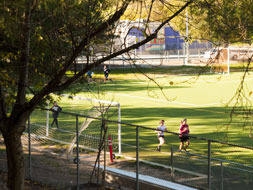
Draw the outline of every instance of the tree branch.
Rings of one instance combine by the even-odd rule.
[[[58,86],[58,90],[62,89],[68,86],[73,82],[83,75],[90,69],[98,66],[102,63],[118,56],[130,51],[131,50],[136,49],[141,46],[152,40],[157,37],[158,31],[170,21],[178,15],[187,7],[194,1],[192,0],[190,0],[170,17],[160,24],[154,32],[146,37],[145,39],[137,43],[123,49],[119,51],[102,58],[85,67],[85,68],[75,75],[63,83]]]
[[[63,65],[61,70],[57,73],[54,76],[42,90],[31,99],[29,103],[31,107],[37,103],[40,99],[51,92],[60,90],[63,86],[67,86],[69,85],[79,77],[83,74],[80,73],[76,76],[79,76],[72,79],[68,80],[70,82],[66,82],[63,84],[60,83],[68,68],[74,63],[75,59],[79,56],[83,49],[89,42],[90,40],[94,38],[98,35],[103,33],[113,24],[120,19],[120,18],[124,13],[128,6],[131,1],[132,0],[126,0],[122,5],[120,9],[113,14],[108,20],[104,22],[95,29],[90,35],[91,36],[86,36],[73,51],[72,55],[66,61]]]
[[[60,84],[60,81],[65,74],[66,70],[73,64],[75,59],[79,55],[83,48],[88,43],[87,38],[84,38],[80,43],[71,56],[66,62],[63,67],[63,68],[45,87],[36,95],[31,99],[30,104],[34,104],[39,98],[44,96],[54,91],[59,91],[67,87],[82,76],[90,69],[96,67],[109,60],[139,47],[156,38],[159,31],[164,26],[170,21],[178,15],[187,7],[194,1],[190,0],[187,2],[177,11],[170,17],[159,25],[156,30],[152,34],[148,35],[145,39],[137,43],[104,57],[88,65],[87,66],[72,77],[68,79],[64,82]],[[126,9],[130,1],[126,1],[119,11],[116,12],[110,19],[103,23],[92,33],[91,32],[90,38],[93,38],[99,34],[104,32],[110,25],[117,21],[124,12]]]

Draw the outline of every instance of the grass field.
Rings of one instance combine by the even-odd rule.
[[[188,118],[188,122],[192,136],[214,139],[244,146],[249,146],[253,147],[253,139],[249,137],[253,118],[252,116],[246,119],[241,115],[233,115],[233,119],[231,123],[230,111],[235,102],[234,96],[241,82],[243,74],[243,67],[238,67],[231,68],[231,74],[210,73],[209,68],[183,66],[178,67],[172,67],[147,69],[142,69],[146,76],[139,71],[130,69],[113,69],[110,76],[112,80],[104,83],[102,81],[103,76],[101,72],[95,73],[95,82],[88,85],[82,82],[74,85],[71,90],[66,91],[67,94],[76,90],[81,91],[76,95],[86,97],[119,102],[121,107],[121,122],[128,123],[153,128],[157,127],[159,120],[164,119],[168,130],[172,132],[178,132],[179,123],[184,117]],[[85,114],[89,107],[88,102],[73,100],[63,97],[59,103],[66,111]],[[253,99],[251,94],[253,81],[252,71],[246,77],[243,95],[248,101],[247,106]],[[150,139],[150,146],[156,146],[157,141],[154,137],[154,133],[148,132],[146,136]],[[66,123],[74,121],[62,115],[60,120]],[[125,135],[130,139],[134,139],[135,135],[124,130]],[[198,149],[206,149],[205,144],[203,148],[201,143],[197,143]],[[178,144],[178,139],[168,140],[171,143]],[[247,103],[240,101],[240,105],[244,105]]]
[[[251,134],[251,129],[253,120],[252,113],[246,118],[242,113],[241,108],[237,108],[240,114],[234,114],[231,121],[230,113],[231,109],[236,103],[236,98],[233,98],[239,87],[243,76],[243,67],[233,67],[230,74],[209,73],[211,69],[207,68],[184,66],[179,67],[173,67],[146,69],[142,70],[146,75],[131,69],[113,69],[110,76],[113,81],[103,82],[103,74],[95,71],[94,82],[88,85],[83,81],[74,85],[69,89],[62,93],[69,94],[72,92],[80,91],[74,95],[85,97],[106,100],[120,103],[121,108],[122,134],[122,143],[132,146],[123,146],[123,153],[127,155],[135,157],[136,134],[133,127],[127,125],[125,123],[147,127],[140,129],[140,158],[149,161],[158,161],[167,165],[170,161],[169,157],[171,145],[177,148],[179,144],[179,140],[177,135],[166,134],[166,143],[163,147],[161,153],[155,151],[158,141],[153,129],[157,127],[161,119],[164,119],[167,127],[169,131],[178,133],[179,123],[184,117],[188,118],[188,122],[192,136],[197,137],[197,139],[192,138],[190,147],[191,157],[181,157],[175,153],[177,157],[176,164],[189,171],[207,172],[206,159],[202,159],[206,163],[202,164],[196,160],[195,154],[207,156],[207,141],[199,140],[201,138],[206,138],[239,145],[253,147],[253,140]],[[213,142],[212,145],[212,158],[222,159],[240,163],[249,166],[253,166],[253,157],[252,150]],[[63,108],[63,112],[77,113],[86,115],[89,109],[93,106],[90,102],[81,100],[68,98],[67,96],[63,96],[58,102]],[[54,133],[54,137],[69,142],[73,139],[73,135],[75,132],[75,116],[66,114],[61,114],[59,119],[61,128],[73,131],[72,135],[65,133]],[[250,109],[253,98],[252,93],[253,76],[251,70],[247,75],[242,93],[243,99],[239,99],[237,106],[247,105]],[[87,129],[91,134],[99,133],[101,125],[99,121],[93,121]],[[45,118],[45,113],[37,112],[33,116],[33,121],[44,121],[40,118]],[[117,120],[117,110],[110,107],[111,115],[110,120]],[[212,167],[215,175],[219,175],[220,167],[215,164]],[[232,169],[229,171],[233,177],[233,172],[238,173]],[[79,119],[79,126],[84,121]],[[188,164],[184,165],[186,159]]]
[[[119,102],[122,110],[122,121],[129,123],[151,127],[156,127],[160,119],[165,119],[167,127],[171,131],[177,132],[180,120],[185,117],[187,118],[191,129],[191,134],[204,136],[210,138],[218,138],[211,134],[218,132],[223,128],[228,129],[228,133],[231,138],[229,142],[240,143],[234,139],[242,138],[240,144],[249,145],[253,145],[252,140],[247,138],[249,134],[249,125],[245,128],[242,118],[234,117],[234,121],[231,125],[227,125],[230,119],[229,114],[230,109],[226,106],[232,107],[235,103],[235,99],[229,103],[229,102],[236,92],[240,84],[243,72],[233,72],[228,75],[224,74],[212,74],[206,72],[198,76],[201,68],[195,67],[172,67],[174,68],[154,69],[144,69],[150,79],[139,73],[134,73],[128,70],[113,70],[110,76],[113,80],[106,83],[98,83],[90,84],[89,87],[84,83],[81,87],[82,89],[79,95],[89,97]],[[247,74],[243,95],[252,103],[253,95],[251,95],[253,78],[252,74]],[[66,101],[61,103],[64,107],[78,111],[84,110],[82,103],[76,102],[76,108],[71,101],[71,106]],[[95,74],[95,77],[102,77],[101,74]],[[81,88],[79,83],[78,88]]]
[[[76,95],[86,97],[119,102],[121,107],[121,121],[127,123],[153,128],[157,127],[160,119],[164,119],[168,130],[174,132],[178,132],[179,123],[182,118],[188,118],[191,134],[194,136],[208,138],[246,146],[253,146],[253,139],[249,137],[253,119],[252,114],[249,118],[245,118],[241,115],[233,115],[231,123],[230,113],[231,107],[234,106],[236,99],[232,99],[240,85],[243,74],[243,67],[236,66],[231,68],[231,74],[210,73],[209,68],[183,66],[178,67],[173,67],[146,69],[139,71],[132,69],[113,69],[110,76],[112,80],[105,83],[102,82],[103,74],[95,71],[95,82],[88,85],[85,83],[79,83],[73,86],[71,91],[76,90],[81,91]],[[68,99],[63,97],[59,103],[64,107],[64,111],[68,111],[86,114],[87,108],[87,102]],[[249,106],[253,99],[251,94],[253,81],[252,71],[246,75],[243,97],[248,100],[247,105]],[[239,106],[246,104],[245,100],[239,100]],[[150,137],[150,142],[154,141],[153,145],[155,146],[157,142]],[[129,139],[135,138],[129,134]],[[176,145],[179,141],[175,140]],[[69,90],[64,93],[70,93]],[[155,136],[150,133],[149,136]],[[141,72],[145,73],[144,76]]]

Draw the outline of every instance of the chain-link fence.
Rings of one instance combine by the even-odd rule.
[[[45,186],[54,187],[57,189],[66,189],[70,188],[79,189],[84,189],[89,184],[99,184],[104,186],[109,185],[115,189],[121,189],[124,187],[130,189],[178,189],[182,188],[201,189],[251,189],[253,185],[253,150],[249,147],[243,147],[232,144],[191,136],[189,152],[178,152],[179,140],[177,133],[169,132],[165,133],[165,142],[160,152],[156,151],[158,140],[154,129],[143,126],[141,126],[119,122],[116,117],[108,119],[104,112],[99,112],[95,110],[91,111],[86,115],[62,112],[59,118],[59,128],[55,128],[49,125],[46,118],[50,121],[53,119],[48,118],[48,110],[44,109],[38,109],[33,112],[28,123],[28,127],[23,136],[23,144],[26,160],[26,178],[39,182]],[[7,171],[7,166],[5,152],[1,150],[0,155],[1,160],[0,165],[0,171]],[[108,141],[108,135],[112,140],[112,149],[110,149]],[[122,181],[121,177],[126,177]],[[180,184],[185,186],[177,186]]]

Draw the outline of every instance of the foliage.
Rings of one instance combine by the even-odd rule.
[[[106,1],[95,1],[87,5],[87,1],[44,1],[34,6],[31,12],[31,17],[27,27],[29,27],[29,50],[24,47],[25,38],[23,29],[25,26],[25,17],[22,15],[26,12],[23,0],[14,4],[9,1],[4,1],[1,6],[2,8],[1,34],[0,35],[3,40],[1,43],[1,65],[2,89],[9,92],[5,94],[7,99],[9,99],[17,94],[17,90],[16,86],[19,80],[18,73],[20,65],[20,61],[26,52],[21,51],[29,51],[28,78],[27,86],[30,91],[29,92],[34,94],[42,89],[48,81],[52,80],[60,69],[65,66],[68,70],[72,68],[66,65],[70,58],[65,55],[73,55],[73,51],[77,49],[81,39],[85,39],[89,37],[92,31],[96,28],[106,19],[102,15],[108,11],[108,5],[112,2]],[[95,40],[91,38],[81,47],[84,49],[92,44],[99,43],[97,39],[101,41],[105,38],[101,35],[97,35]],[[63,76],[63,81],[66,80],[66,76]],[[79,54],[82,52],[79,49]]]
[[[217,45],[238,42],[244,42],[250,44],[252,43],[253,30],[252,15],[251,11],[253,7],[251,0],[245,0],[241,1],[237,0],[199,0],[193,2],[187,9],[179,14],[177,18],[173,19],[169,24],[183,35],[185,35],[186,27],[186,22],[188,22],[189,30],[190,39],[199,40],[205,39],[211,41]],[[153,22],[157,21],[160,22],[175,12],[177,7],[182,5],[185,1],[176,0],[172,1],[164,0],[158,1],[137,1],[129,7],[122,19],[134,20],[139,18],[148,19]],[[150,12],[151,7],[154,11]],[[188,16],[188,21],[186,17]]]
[[[189,10],[191,15],[191,23],[194,27],[194,31],[191,32],[193,36],[200,35],[203,39],[207,39],[216,43],[217,45],[222,44],[227,44],[237,42],[246,42],[251,44],[253,32],[252,24],[252,15],[251,11],[253,7],[252,2],[253,1],[247,0],[240,1],[236,0],[210,0],[206,1],[199,1],[197,4],[196,2],[191,6]]]

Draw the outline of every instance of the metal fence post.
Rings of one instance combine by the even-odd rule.
[[[28,118],[28,150],[29,154],[28,158],[29,156],[28,169],[28,178],[31,179],[31,161],[32,163],[31,158],[31,136],[30,121],[30,115]]]
[[[220,162],[221,170],[221,190],[223,190],[223,161]]]
[[[104,154],[104,164],[103,162],[104,166],[104,170],[102,174],[102,186],[105,187],[105,182],[106,178],[105,180],[106,176],[105,177],[106,173],[106,137],[107,131],[106,122],[104,122],[103,128],[104,132],[103,130],[104,134],[102,135],[104,135],[103,140]]]
[[[78,121],[78,115],[76,115],[76,157],[77,171],[77,180],[76,178],[77,182],[77,190],[79,190],[79,136]]]
[[[174,180],[174,172],[173,159],[173,146],[171,146],[171,175],[173,182]]]
[[[118,154],[121,155],[122,154],[121,141],[121,108],[119,102],[118,105]]]
[[[208,140],[208,189],[211,190],[211,140]]]
[[[140,127],[136,126],[136,190],[139,190],[139,128]]]
[[[46,119],[46,136],[50,135],[49,134],[49,109],[50,109],[49,105],[49,101],[47,101],[47,106]]]

